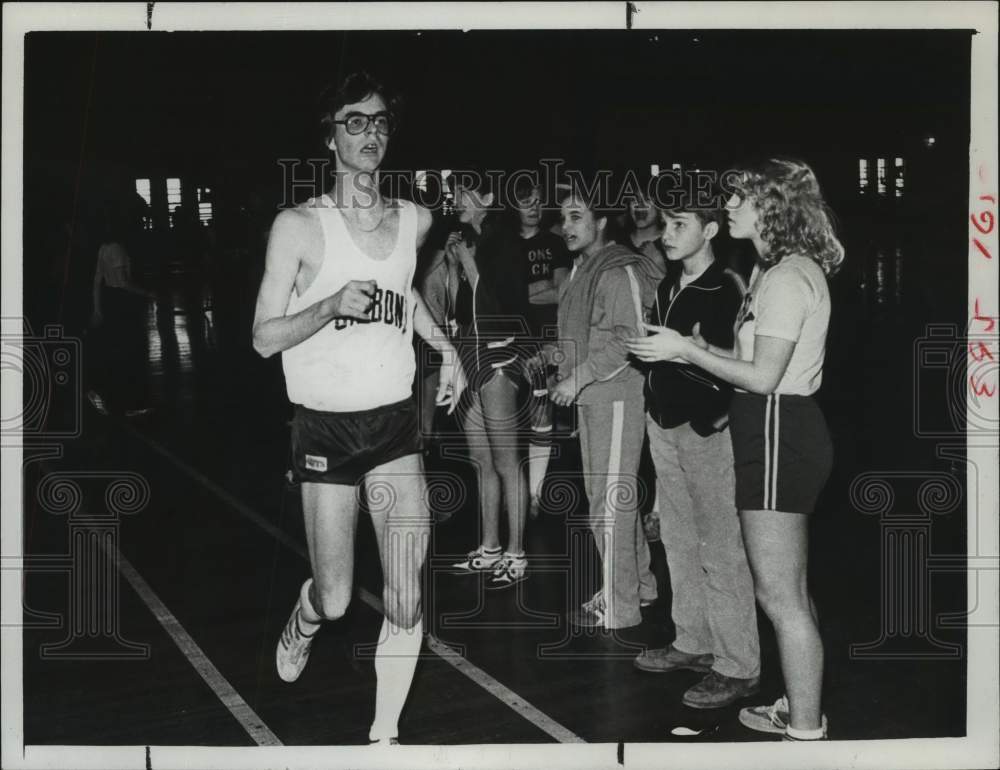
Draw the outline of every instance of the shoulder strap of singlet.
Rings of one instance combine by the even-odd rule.
[[[409,247],[416,248],[417,228],[418,220],[416,207],[413,202],[403,199],[395,199],[400,207],[399,230],[397,237],[399,247]]]

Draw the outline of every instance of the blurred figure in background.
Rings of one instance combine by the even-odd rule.
[[[91,388],[87,393],[88,400],[101,415],[112,412],[135,416],[149,411],[145,365],[146,359],[146,316],[149,294],[133,280],[133,269],[120,222],[109,218],[102,235],[93,281],[90,345],[93,364],[91,371]]]

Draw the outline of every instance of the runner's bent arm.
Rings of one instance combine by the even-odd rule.
[[[288,349],[309,338],[334,318],[346,316],[364,320],[369,298],[374,289],[374,282],[362,280],[349,282],[339,291],[292,315],[285,315],[302,261],[307,239],[308,215],[295,209],[280,212],[276,218],[268,241],[265,270],[257,300],[253,330],[253,345],[255,350],[265,358]]]

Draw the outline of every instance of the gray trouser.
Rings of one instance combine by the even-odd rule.
[[[716,658],[712,669],[729,677],[748,678],[759,676],[760,660],[753,580],[750,573],[735,504],[733,453],[728,429],[702,438],[687,424],[665,430],[647,416],[647,428],[651,454],[656,470],[660,504],[661,538],[665,547],[673,595],[672,616],[676,629],[675,649],[692,654],[712,653]]]
[[[602,584],[607,609],[605,624],[607,628],[622,628],[641,623],[640,600],[654,601],[657,596],[656,581],[650,570],[650,555],[638,514],[638,493],[637,474],[643,437],[642,429],[644,409],[643,401],[634,399],[579,406],[581,450],[585,487],[589,502],[589,523],[601,558]]]

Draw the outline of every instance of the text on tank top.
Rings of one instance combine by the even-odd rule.
[[[398,201],[399,211],[396,242],[392,252],[385,259],[373,259],[360,249],[349,231],[343,214],[327,195],[306,205],[320,221],[323,237],[323,260],[311,284],[301,295],[294,291],[285,315],[292,315],[337,292],[352,280],[374,280],[377,286],[366,321],[349,318],[335,318],[309,338],[284,352],[282,358],[289,400],[315,410],[335,412],[367,410],[410,398],[415,365],[412,343],[412,284],[416,261],[417,214],[415,206],[407,201]]]

